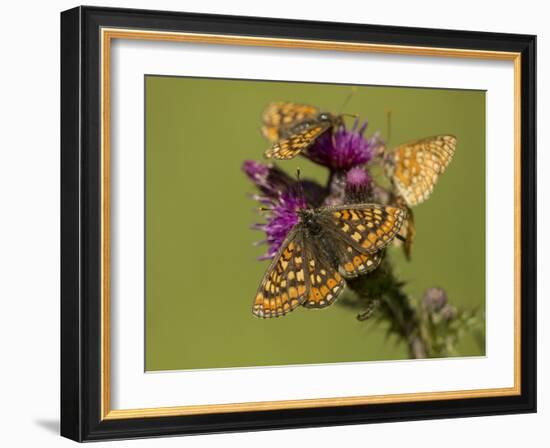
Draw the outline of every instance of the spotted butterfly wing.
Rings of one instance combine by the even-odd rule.
[[[374,253],[363,253],[350,245],[346,245],[344,251],[341,251],[338,255],[339,262],[338,267],[340,273],[347,279],[356,277],[360,275],[363,275],[377,268],[381,262],[382,256],[382,251]]]
[[[324,213],[329,215],[332,222],[339,231],[342,238],[346,241],[349,246],[362,253],[370,254],[378,252],[391,242],[400,229],[407,215],[406,211],[402,207],[386,206],[375,204],[359,204],[350,207],[349,205],[330,207],[325,208]]]
[[[367,273],[377,268],[382,260],[382,249],[391,242],[401,227],[405,216],[404,211],[397,207],[386,207],[375,205],[353,208],[345,207],[335,207],[331,209],[332,219],[337,229],[335,238],[341,239],[342,243],[336,246],[338,250],[336,254],[339,261],[339,270],[345,278],[353,278]],[[377,252],[368,252],[374,248]]]
[[[282,316],[295,309],[305,300],[307,289],[304,255],[303,235],[295,229],[289,234],[266,271],[256,294],[252,311],[255,316],[265,318]]]
[[[421,203],[429,197],[440,174],[444,172],[451,161],[455,152],[457,140],[453,135],[439,135],[401,145],[385,157],[384,163],[386,174],[392,181],[399,195],[403,197],[410,207]]]
[[[302,305],[307,308],[323,308],[332,304],[336,299],[345,286],[344,280],[340,273],[335,268],[327,257],[319,248],[310,242],[310,248],[307,252],[312,255],[308,259],[307,263],[308,273],[307,279],[308,285],[308,293]]]
[[[380,263],[382,256],[381,250],[392,241],[399,230],[406,216],[403,209],[396,207],[388,207],[371,204],[351,206],[326,207],[320,210],[320,222],[324,229],[326,237],[324,243],[315,245],[305,242],[305,247],[312,246],[307,252],[314,254],[307,264],[308,269],[309,293],[302,306],[308,308],[323,308],[333,303],[343,288],[344,282],[343,278],[353,278],[376,269]],[[336,260],[331,263],[330,258]]]
[[[262,128],[262,133],[265,138],[274,143],[285,137],[288,137],[290,129],[299,123],[305,120],[313,120],[319,113],[319,109],[313,106],[288,102],[274,102],[269,104],[263,113],[262,118],[263,125]]]
[[[282,159],[283,160],[291,159],[295,157],[301,152],[307,149],[317,138],[331,127],[331,123],[327,122],[318,123],[314,122],[309,123],[300,124],[300,131],[294,133],[288,137],[282,139],[275,143],[265,151],[266,158]]]

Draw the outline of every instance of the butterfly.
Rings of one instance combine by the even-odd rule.
[[[330,129],[343,125],[343,115],[337,115],[327,112],[322,112],[314,106],[284,102],[275,102],[269,104],[265,110],[262,118],[263,122],[262,133],[273,145],[265,151],[266,158],[283,159],[291,159],[311,146],[317,138]]]
[[[404,239],[403,247],[407,260],[411,259],[413,241],[416,233],[413,210],[410,208],[424,202],[431,194],[440,174],[444,172],[454,156],[457,141],[456,137],[449,135],[439,135],[399,145],[393,152],[383,154],[383,163],[385,172],[392,182],[395,190],[395,196],[391,203],[407,210],[407,219],[402,232]],[[382,146],[381,151],[385,151]]]
[[[381,261],[383,249],[390,243],[397,234],[406,217],[406,212],[402,208],[372,204],[357,204],[317,208],[305,208],[298,211],[299,221],[290,231],[265,273],[254,299],[252,311],[255,316],[263,318],[283,316],[301,305],[307,308],[322,308],[332,304],[344,288],[345,280],[371,271],[377,268]]]
[[[392,182],[397,194],[403,198],[409,207],[420,204],[430,196],[439,177],[446,169],[453,157],[456,149],[457,139],[451,135],[439,135],[400,145],[394,150],[384,155],[383,162],[385,172]]]

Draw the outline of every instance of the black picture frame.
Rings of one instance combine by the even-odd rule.
[[[536,412],[536,60],[536,36],[526,35],[291,20],[91,7],[78,7],[61,13],[61,389],[61,435],[79,441],[305,427]],[[521,395],[511,396],[314,408],[107,420],[101,420],[101,319],[101,270],[100,237],[101,232],[100,157],[100,31],[104,27],[313,40],[322,40],[511,52],[521,53],[521,312]]]

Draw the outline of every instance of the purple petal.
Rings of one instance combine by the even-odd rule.
[[[267,243],[269,247],[265,257],[270,258],[276,254],[290,231],[299,222],[298,212],[300,209],[307,208],[307,204],[302,196],[297,196],[290,193],[285,193],[280,196],[279,200],[275,202],[273,207],[270,211],[267,218],[267,222],[264,227]]]
[[[367,126],[366,120],[357,130],[358,124],[357,119],[351,130],[342,127],[332,132],[327,132],[317,139],[315,143],[309,148],[305,155],[313,161],[319,164],[338,170],[348,170],[354,166],[363,165],[370,161],[374,155],[374,148],[370,140],[363,137],[363,134]]]

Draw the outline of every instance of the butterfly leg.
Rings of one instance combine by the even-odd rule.
[[[331,138],[333,147],[335,148],[337,147],[336,140],[335,132],[333,132],[335,131],[331,132]]]
[[[407,260],[411,261],[412,248],[414,239],[416,234],[416,230],[415,228],[413,211],[407,207],[408,214],[406,222],[404,226],[406,234],[403,249],[404,247],[404,252]]]
[[[374,313],[378,307],[380,303],[379,299],[375,299],[370,301],[367,305],[367,306],[366,310],[357,315],[357,320],[360,321],[364,321],[369,319]]]

